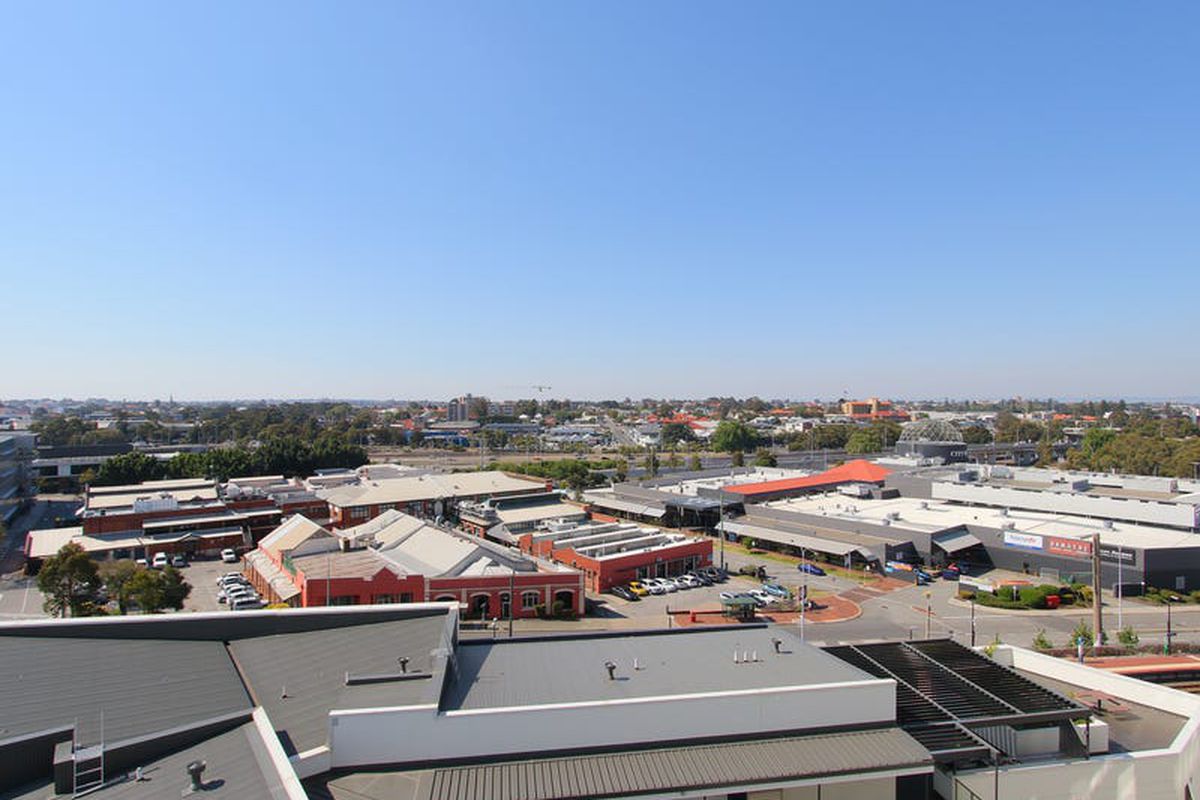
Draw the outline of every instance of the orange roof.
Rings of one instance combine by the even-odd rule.
[[[812,489],[846,483],[880,483],[890,474],[892,470],[863,459],[857,459],[817,474],[798,478],[782,479],[751,484],[738,485],[726,487],[726,491],[749,496],[796,490]]]

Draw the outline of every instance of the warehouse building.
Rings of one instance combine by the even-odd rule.
[[[1200,482],[1173,478],[1015,467],[979,464],[916,470],[891,476],[886,484],[906,496],[950,501],[965,504],[1056,513],[1195,531],[1200,530]]]
[[[1103,585],[1111,586],[1119,581],[1129,587],[1154,586],[1186,591],[1200,587],[1200,541],[1194,533],[1174,529],[1045,512],[973,506],[907,497],[880,499],[828,495],[771,502],[753,519],[785,522],[790,530],[807,530],[825,538],[839,537],[865,543],[875,538],[885,541],[887,560],[966,563],[979,568],[998,568],[1041,575],[1049,580],[1070,578],[1090,584],[1093,537],[1099,535]]]
[[[354,484],[318,491],[318,495],[328,503],[332,527],[347,527],[364,523],[389,510],[395,510],[423,518],[455,520],[458,503],[467,502],[480,502],[496,498],[542,493],[550,488],[545,480],[496,471],[441,474],[432,473],[393,479],[358,478]]]
[[[711,564],[713,540],[627,523],[612,522],[582,524],[568,523],[550,524],[539,530],[521,535],[519,541],[521,550],[571,567],[584,573],[587,589],[597,593],[602,592],[617,584],[624,584],[641,578],[676,576]]]
[[[514,543],[521,534],[535,529],[548,522],[584,522],[587,518],[587,512],[581,505],[568,502],[562,492],[549,491],[542,493],[492,499],[480,502],[461,502],[457,508],[459,527],[474,535],[483,536],[507,543]]]

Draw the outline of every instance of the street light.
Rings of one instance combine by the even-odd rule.
[[[1173,636],[1172,627],[1172,620],[1171,609],[1173,603],[1181,599],[1174,595],[1167,595],[1166,599],[1167,613],[1167,628],[1164,643],[1164,655],[1170,655],[1171,649],[1171,641]]]
[[[927,590],[923,593],[926,600],[926,614],[925,637],[927,639],[931,638],[931,598],[932,592]]]
[[[971,633],[971,646],[973,649],[976,645],[976,633],[975,610],[975,599],[973,596],[970,601],[970,605],[971,613],[970,617]]]

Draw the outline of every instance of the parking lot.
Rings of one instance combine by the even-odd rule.
[[[742,592],[761,587],[762,581],[731,573],[727,581],[710,586],[698,587],[664,595],[648,595],[637,601],[628,601],[606,592],[600,595],[588,595],[595,604],[594,616],[646,619],[653,618],[666,619],[668,611],[707,609],[720,608],[720,592]],[[804,574],[795,569],[788,571],[783,564],[759,561],[753,563],[765,565],[769,580],[777,582],[796,593],[804,582]],[[807,580],[808,590],[815,598],[824,593],[836,593],[853,587],[855,583],[832,576],[809,576]],[[727,563],[731,570],[736,567],[731,561]]]
[[[228,610],[227,605],[218,602],[216,596],[217,589],[216,581],[219,576],[228,572],[241,572],[243,563],[231,564],[223,562],[218,558],[198,558],[181,570],[185,578],[192,587],[191,593],[185,602],[184,612],[197,611],[208,612]]]

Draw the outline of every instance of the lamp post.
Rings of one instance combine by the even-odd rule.
[[[808,572],[802,569],[803,576],[802,581],[802,588],[800,600],[800,633],[801,641],[805,642],[805,610],[807,602],[807,582]],[[802,545],[801,550],[802,566],[805,565],[805,549]]]
[[[971,637],[970,642],[973,649],[976,645],[976,632],[975,609],[975,600],[973,596],[970,602],[970,617]]]
[[[931,637],[931,591],[924,591],[924,596],[926,600],[926,613],[925,638],[928,639]]]
[[[1169,595],[1166,597],[1167,615],[1167,628],[1164,643],[1164,655],[1170,655],[1171,649],[1171,641],[1173,636],[1172,627],[1172,619],[1171,610],[1175,597],[1174,595]]]

